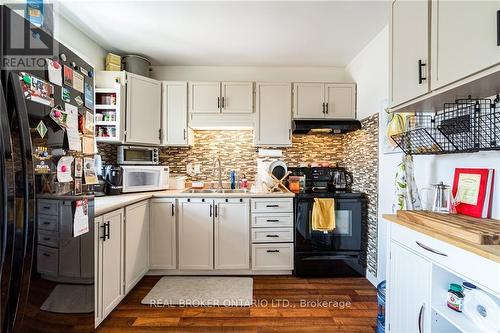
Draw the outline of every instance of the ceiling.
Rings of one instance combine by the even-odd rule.
[[[156,65],[247,66],[346,66],[353,58],[388,22],[388,1],[227,1],[223,2],[207,1],[198,2],[190,1],[78,1],[60,0],[60,12],[71,22],[87,34],[105,49],[123,54],[138,54],[146,56]]]

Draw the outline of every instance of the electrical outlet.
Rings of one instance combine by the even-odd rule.
[[[193,167],[193,171],[196,175],[197,174],[201,173],[201,165],[199,164],[195,164]]]
[[[190,163],[189,162],[186,166],[186,172],[188,175],[192,175],[193,173],[193,165]]]

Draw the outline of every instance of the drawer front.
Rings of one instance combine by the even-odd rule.
[[[251,209],[252,213],[257,212],[293,212],[293,198],[279,198],[271,199],[263,198],[261,199],[252,199]]]
[[[38,230],[54,231],[58,231],[58,216],[43,215],[39,214],[38,217]]]
[[[252,214],[252,227],[293,227],[293,213],[270,213],[266,214]]]
[[[293,243],[286,243],[284,244],[256,244],[252,245],[252,270],[293,270]]]
[[[442,241],[394,223],[391,223],[391,239],[409,248],[415,252],[429,259],[429,260],[457,273],[474,282],[490,289],[495,292],[500,294],[500,284],[497,282],[500,281],[500,264]]]
[[[56,249],[40,245],[39,244],[37,255],[37,262],[38,272],[42,274],[53,275],[58,275],[58,260],[59,262],[58,254],[58,250]]]
[[[293,242],[293,228],[252,228],[252,242],[257,243],[262,243],[283,242]]]
[[[59,246],[59,242],[58,235],[57,233],[41,230],[38,233],[38,244],[47,246],[52,247],[57,247]]]
[[[38,200],[37,207],[37,214],[43,214],[48,215],[57,216],[59,212],[58,205],[59,201],[53,200],[46,200],[40,199],[42,200]]]

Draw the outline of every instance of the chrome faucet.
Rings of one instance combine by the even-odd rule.
[[[213,165],[213,169],[212,176],[214,176],[216,171],[216,166],[218,163],[218,188],[216,188],[220,190],[223,188],[222,181],[222,172],[221,161],[219,156],[217,156],[214,160]]]

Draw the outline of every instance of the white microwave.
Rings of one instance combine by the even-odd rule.
[[[117,154],[118,164],[121,165],[159,165],[159,149],[153,147],[131,146],[119,146]]]
[[[163,166],[121,166],[123,174],[122,177],[122,193],[138,192],[149,191],[166,190],[169,186],[169,167]]]

